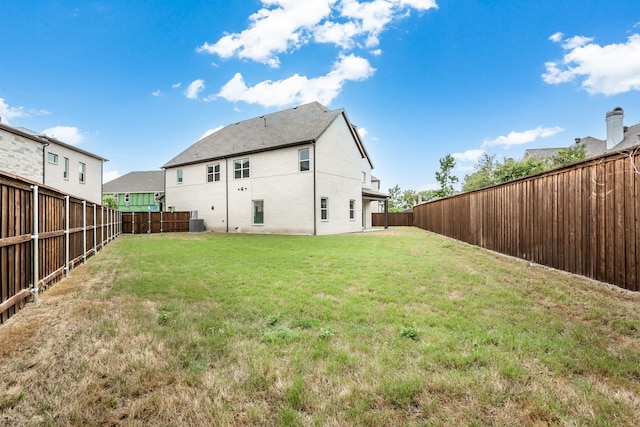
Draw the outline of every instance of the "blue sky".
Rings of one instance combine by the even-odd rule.
[[[345,108],[352,122],[360,128],[384,191],[397,184],[403,189],[425,190],[437,187],[434,176],[442,156],[453,153],[457,160],[456,174],[462,181],[482,152],[519,159],[527,148],[569,146],[577,136],[605,138],[605,113],[618,105],[625,109],[625,125],[640,123],[640,2],[636,0],[598,1],[457,0],[264,0],[260,1],[0,0],[0,43],[2,54],[0,69],[0,114],[3,122],[43,132],[110,160],[104,166],[105,180],[136,170],[155,170],[209,131],[234,122],[316,100],[331,108]]]

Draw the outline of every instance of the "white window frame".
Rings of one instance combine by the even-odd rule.
[[[310,170],[310,152],[309,148],[303,148],[298,150],[299,170],[301,172],[305,172]],[[306,158],[303,157],[303,154],[306,154]],[[303,165],[307,164],[305,169]]]
[[[329,201],[328,197],[321,197],[320,202],[320,217],[321,221],[328,221],[329,219]]]
[[[86,183],[86,164],[82,162],[79,162],[79,170],[78,168],[79,176],[79,182],[82,183]]]
[[[182,184],[184,180],[183,177],[183,169],[178,169],[177,172],[177,184]]]
[[[361,175],[361,177],[362,183],[366,183],[367,181],[367,174],[364,170]]]
[[[55,164],[57,165],[58,163],[58,155],[54,153],[50,152],[47,152],[47,159],[48,163]]]
[[[125,193],[124,196],[124,202],[126,203],[130,203],[130,193]]]
[[[264,225],[264,200],[253,200],[252,203],[252,209],[253,225]],[[257,221],[258,218],[258,214],[261,214],[261,217],[259,219],[262,221]]]
[[[234,160],[234,179],[243,179],[250,178],[250,158],[242,158],[244,159]]]
[[[207,182],[219,182],[220,180],[220,163],[215,163],[207,165]]]
[[[349,204],[349,219],[351,220],[355,220],[355,212],[356,202],[354,199],[350,199]]]
[[[69,158],[65,157],[64,156],[63,165],[63,178],[64,180],[68,180],[69,178],[69,170],[70,162]]]

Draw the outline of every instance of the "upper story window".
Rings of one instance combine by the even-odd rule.
[[[366,172],[362,172],[361,177],[361,179],[362,183],[366,183],[367,181],[367,176]]]
[[[125,193],[124,197],[124,201],[125,203],[129,203],[130,201],[130,195],[129,193]]]
[[[58,162],[58,155],[50,152],[48,152],[47,155],[47,159],[49,163],[57,164]]]
[[[178,169],[177,172],[177,183],[179,184],[183,182],[183,171],[182,169]]]
[[[350,220],[354,220],[355,218],[355,200],[351,199],[349,202],[349,216]]]
[[[305,148],[298,151],[299,155],[299,171],[310,171],[310,167],[309,148]]]
[[[234,160],[234,175],[235,179],[250,178],[250,164],[249,159],[242,159],[240,160]]]
[[[216,182],[220,181],[220,163],[215,163],[217,164],[207,165],[207,182]]]
[[[65,157],[64,159],[63,172],[63,178],[66,180],[70,179],[69,178],[69,158]]]
[[[81,162],[79,162],[79,182],[83,183],[86,182],[86,164]]]

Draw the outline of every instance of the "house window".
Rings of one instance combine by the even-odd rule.
[[[353,199],[349,201],[349,216],[350,220],[354,220],[355,218],[355,199],[354,201]]]
[[[310,167],[309,152],[309,148],[299,149],[299,171],[309,171]]]
[[[215,163],[217,164],[207,165],[207,182],[216,182],[220,181],[220,163]]]
[[[48,152],[47,155],[47,159],[49,163],[56,164],[58,163],[58,155],[50,152]]]
[[[321,220],[328,220],[328,198],[324,197],[322,197],[321,200],[320,209],[321,207]]]
[[[84,183],[86,179],[86,164],[81,162],[79,162],[79,182]]]
[[[234,173],[235,179],[250,178],[250,164],[249,159],[242,159],[234,161]]]
[[[129,193],[125,193],[124,198],[125,203],[129,203],[130,201],[130,195]]]
[[[177,172],[177,183],[179,184],[183,182],[183,171],[182,169],[178,169]]]
[[[260,225],[264,224],[264,205],[263,200],[254,200],[253,203],[253,224],[256,225]]]
[[[70,179],[69,178],[69,158],[64,157],[63,174],[63,178],[66,180]]]
[[[367,181],[367,177],[366,172],[362,172],[361,178],[362,182],[362,183],[366,183]]]

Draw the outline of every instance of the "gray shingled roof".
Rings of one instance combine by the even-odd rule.
[[[344,109],[329,110],[317,102],[313,102],[304,105],[238,122],[227,126],[210,135],[203,138],[192,145],[161,167],[166,168],[195,163],[289,146],[317,140],[333,121],[343,113]]]
[[[164,171],[159,170],[157,171],[142,171],[130,172],[118,178],[103,184],[103,193],[107,194],[116,193],[147,193],[164,192]]]
[[[606,152],[613,152],[627,149],[640,146],[640,142],[638,138],[640,134],[640,123],[628,127],[624,133],[624,136],[622,141],[611,149]]]

